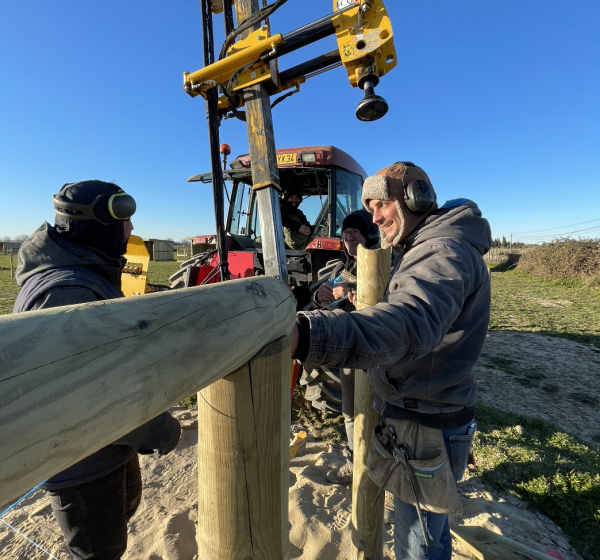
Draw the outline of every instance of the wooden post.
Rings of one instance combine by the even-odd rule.
[[[289,472],[290,386],[290,356],[288,339],[284,338],[265,348],[247,365],[231,376],[198,394],[199,434],[198,452],[199,500],[198,544],[200,557],[222,560],[289,560],[288,499]],[[253,184],[257,194],[265,273],[287,283],[287,269],[278,194],[280,190],[269,95],[263,84],[244,89],[244,95]],[[257,0],[235,0],[237,24],[259,9]],[[249,340],[255,340],[253,331],[249,328],[245,335]]]
[[[355,370],[355,416],[354,429],[352,526],[351,545],[351,558],[359,560],[383,560],[383,515],[385,499],[382,495],[373,509],[373,507],[379,488],[369,477],[367,469],[367,458],[370,445],[372,432],[378,421],[378,415],[373,408],[374,393],[366,373],[362,370]],[[357,309],[362,309],[380,302],[390,279],[391,269],[391,249],[368,250],[359,245],[357,259]]]
[[[12,248],[9,253],[10,265],[10,275],[11,281],[14,277],[13,269],[12,252]]]
[[[200,558],[212,558],[222,560],[285,560],[289,559],[288,516],[290,392],[289,375],[280,375],[283,370],[289,369],[290,357],[288,338],[283,337],[267,346],[248,363],[234,373],[198,393],[198,434],[199,512],[197,537]]]
[[[287,283],[288,276],[279,200],[280,182],[276,158],[276,152],[269,94],[264,84],[260,84],[244,89],[246,120],[253,181],[253,188],[257,190],[257,197],[265,272],[266,275],[276,277]],[[258,0],[235,0],[236,15],[238,23],[259,9]],[[240,38],[245,38],[252,30],[242,34]]]
[[[295,301],[288,287],[276,279],[261,277],[140,296],[4,316],[0,317],[0,464],[0,504],[10,501],[48,478],[126,434],[193,393],[241,367],[255,356],[256,350],[290,332],[295,319]],[[289,363],[281,377],[289,380]]]

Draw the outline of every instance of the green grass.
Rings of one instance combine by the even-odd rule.
[[[509,492],[528,502],[555,522],[569,537],[571,542],[580,554],[599,556],[600,552],[600,451],[598,447],[591,446],[560,430],[556,425],[540,419],[509,413],[496,408],[478,405],[476,416],[478,424],[478,431],[473,444],[474,468],[469,471],[470,475],[481,476],[483,481],[499,491]]]
[[[177,271],[179,270],[181,262],[173,261],[149,261],[148,279],[149,283],[155,285],[170,286],[169,277]]]
[[[490,330],[516,330],[537,332],[549,336],[555,336],[593,345],[600,349],[600,289],[596,287],[587,287],[580,283],[571,281],[546,281],[532,278],[517,270],[495,273],[492,267],[492,298]],[[557,303],[558,307],[549,307],[541,304]]]
[[[0,314],[7,314],[11,312],[18,293],[19,289],[14,280],[10,278],[10,265],[9,256],[0,255]],[[170,286],[168,278],[179,269],[179,263],[175,261],[151,261],[149,265],[148,279],[151,284],[157,285]],[[16,268],[17,260],[17,255],[13,255],[13,267]]]
[[[0,314],[7,314],[11,312],[16,298],[19,291],[19,289],[14,280],[10,278],[10,265],[9,256],[4,255],[0,255]],[[17,255],[13,255],[13,273],[17,263]]]
[[[292,401],[292,422],[303,425],[311,436],[326,441],[340,443],[346,440],[346,436],[344,420],[342,415],[333,414],[315,409],[304,398],[304,388],[298,385],[294,390]]]

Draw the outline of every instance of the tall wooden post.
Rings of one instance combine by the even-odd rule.
[[[289,560],[288,512],[290,401],[290,355],[288,338],[284,337],[265,347],[249,363],[228,377],[198,393],[198,435],[199,511],[198,534],[199,557],[223,560]],[[253,182],[257,197],[263,252],[265,275],[275,277],[287,284],[287,269],[278,194],[280,188],[269,95],[263,84],[244,89],[244,96]],[[259,9],[258,0],[235,0],[237,24]],[[247,337],[252,339],[253,333],[248,330]]]
[[[355,370],[355,404],[353,476],[352,534],[351,539],[352,559],[361,560],[383,560],[383,522],[384,496],[380,497],[375,507],[373,505],[379,489],[370,479],[367,470],[367,458],[373,429],[378,422],[378,416],[372,407],[374,396],[374,392],[365,371]],[[381,301],[390,278],[391,270],[391,251],[387,249],[368,250],[359,245],[357,260],[357,308],[361,309],[375,304]]]
[[[288,490],[290,403],[289,395],[290,385],[289,376],[281,376],[281,370],[289,369],[290,357],[288,337],[282,337],[264,348],[247,364],[235,372],[198,393],[198,442],[199,498],[198,539],[199,557],[223,560],[287,560],[289,556],[288,517]]]

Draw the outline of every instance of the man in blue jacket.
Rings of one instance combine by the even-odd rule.
[[[84,181],[65,185],[53,199],[56,216],[54,227],[45,222],[20,248],[16,280],[21,289],[12,313],[22,312],[123,297],[120,287],[121,276],[128,239],[133,229],[130,219],[135,211],[135,200],[115,184],[98,181]],[[43,486],[50,494],[53,511],[67,542],[73,560],[119,560],[127,549],[127,524],[140,503],[142,490],[141,474],[137,453],[151,453],[156,449],[161,456],[173,450],[178,442],[181,430],[178,422],[167,411],[146,424],[52,477]]]
[[[397,162],[366,179],[361,200],[380,229],[382,247],[393,247],[392,276],[382,302],[372,307],[348,313],[335,310],[318,310],[298,313],[296,326],[290,336],[293,357],[313,364],[333,367],[366,369],[375,393],[374,408],[381,416],[383,425],[397,427],[386,433],[393,438],[399,427],[407,433],[436,435],[446,453],[451,468],[450,479],[460,480],[466,468],[469,452],[476,425],[474,419],[477,385],[472,369],[483,347],[490,317],[490,280],[482,257],[491,245],[491,231],[476,204],[464,199],[449,201],[440,208],[431,181],[424,171],[410,162]],[[395,553],[397,559],[449,560],[452,554],[447,514],[424,511],[395,497]]]

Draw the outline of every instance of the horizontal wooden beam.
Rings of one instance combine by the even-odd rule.
[[[19,496],[37,484],[131,431],[183,399],[244,365],[265,345],[291,331],[295,315],[295,301],[287,286],[274,278],[260,277],[102,302],[37,311],[0,317],[0,502],[5,503]]]

